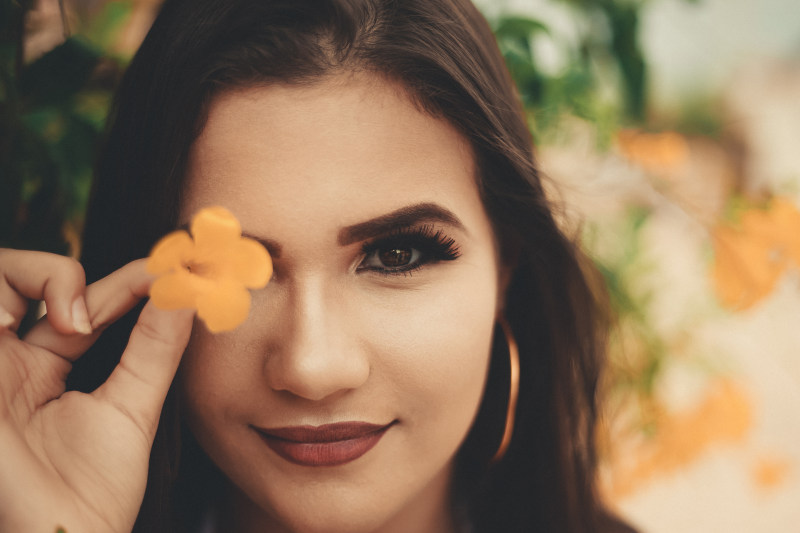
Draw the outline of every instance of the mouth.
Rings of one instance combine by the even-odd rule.
[[[254,428],[270,449],[287,461],[302,466],[335,466],[345,464],[358,459],[372,449],[395,422],[384,425],[380,425],[362,422],[346,422],[313,426],[298,426],[275,428]]]

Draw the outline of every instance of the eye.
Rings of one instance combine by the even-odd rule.
[[[461,255],[454,239],[446,236],[441,230],[436,230],[430,226],[421,226],[412,228],[401,228],[389,236],[365,244],[362,248],[364,257],[356,270],[361,271],[372,271],[387,275],[407,274],[426,265],[443,261],[449,261],[457,258]]]
[[[396,245],[374,249],[361,263],[360,268],[387,270],[405,270],[411,267],[415,267],[419,264],[423,254],[415,248],[403,245]]]
[[[378,257],[382,264],[391,267],[396,267],[405,266],[412,262],[415,255],[416,250],[412,248],[391,248],[393,249],[380,250]],[[416,255],[420,255],[417,252]]]

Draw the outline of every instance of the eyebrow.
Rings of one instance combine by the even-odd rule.
[[[434,203],[421,203],[404,207],[389,213],[366,221],[342,228],[338,235],[338,243],[343,246],[388,233],[399,227],[406,227],[425,222],[439,222],[451,225],[460,230],[466,230],[456,215],[444,207]]]

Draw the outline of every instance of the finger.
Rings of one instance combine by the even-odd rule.
[[[16,321],[14,316],[4,308],[0,305],[0,329],[8,329],[14,327]]]
[[[188,343],[192,327],[194,310],[163,311],[157,308],[149,301],[142,311],[119,363],[106,382],[93,393],[116,406],[125,413],[152,439],[155,433],[162,406],[179,364],[182,355]]]
[[[0,307],[13,318],[12,322],[0,312],[0,322],[9,322],[8,329],[16,330],[25,314],[28,300],[44,300],[48,311],[47,319],[56,330],[66,334],[79,332],[90,333],[90,327],[86,305],[83,295],[85,287],[85,274],[80,264],[75,259],[43,252],[0,249]]]
[[[65,334],[57,330],[47,321],[39,321],[23,339],[28,343],[44,348],[72,361],[79,357],[91,346],[106,327],[120,318],[146,296],[153,278],[145,269],[145,260],[141,259],[130,263],[102,279],[87,287],[85,296],[92,333],[91,335],[76,334]]]

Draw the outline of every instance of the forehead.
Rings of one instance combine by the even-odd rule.
[[[483,212],[475,180],[475,165],[471,148],[465,138],[445,120],[436,118],[418,109],[400,86],[383,78],[366,74],[350,74],[329,77],[309,85],[277,84],[225,92],[212,101],[204,129],[192,148],[183,213],[190,213],[209,203],[220,203],[238,211],[261,210],[300,219],[317,218],[327,214],[345,224],[357,222],[364,217],[378,215],[412,203],[438,202],[453,210]]]

